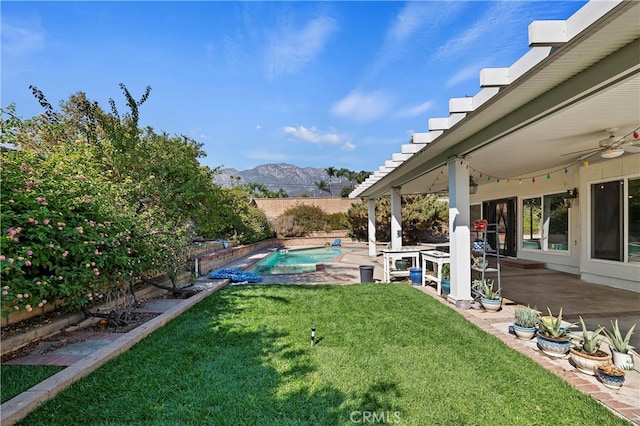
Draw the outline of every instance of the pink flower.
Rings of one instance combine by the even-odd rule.
[[[68,251],[64,251],[62,254],[63,257],[66,257],[69,253]]]
[[[5,296],[9,293],[8,292],[7,290],[3,290],[1,294],[4,296]]]
[[[22,294],[18,294],[15,296],[19,299],[22,299],[23,297],[23,295]]]
[[[16,310],[20,310],[19,306],[14,306],[15,311]]]
[[[14,264],[14,259],[10,258],[8,258],[7,261],[12,264],[13,262]]]
[[[63,279],[63,277],[62,276],[58,276],[58,280],[62,281]]]
[[[85,202],[87,203],[91,203],[92,201],[92,199],[88,197]]]
[[[47,304],[47,300],[45,299],[43,299],[42,302],[43,304]]]
[[[54,248],[55,247],[53,243],[50,243],[49,246],[49,248]]]
[[[32,263],[31,262],[27,260],[26,262],[25,260],[25,266],[31,266]]]
[[[27,254],[30,256],[34,255],[33,254],[33,251],[31,250],[27,250]]]
[[[44,224],[47,225],[50,223],[50,219],[44,219]]]
[[[83,233],[83,227],[79,226],[76,228],[79,233]]]
[[[0,261],[2,261],[6,259],[4,255],[0,255]]]
[[[27,312],[31,312],[32,311],[32,307],[30,305],[26,305],[25,308],[25,309]]]
[[[35,285],[36,284],[38,286],[42,285],[41,284],[41,282],[40,281],[36,281]]]

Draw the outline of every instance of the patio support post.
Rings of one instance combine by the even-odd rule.
[[[451,266],[450,272],[451,291],[448,299],[460,307],[468,307],[471,300],[471,290],[470,251],[471,244],[470,239],[469,185],[469,173],[467,167],[455,158],[448,162],[449,213],[450,258]]]
[[[391,250],[398,250],[402,248],[402,239],[401,216],[401,187],[394,187],[391,191]]]
[[[376,231],[375,210],[376,199],[368,199],[368,253],[370,257],[376,257]]]

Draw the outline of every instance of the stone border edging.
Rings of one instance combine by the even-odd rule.
[[[51,399],[60,392],[69,387],[72,383],[89,374],[110,360],[129,349],[144,338],[196,304],[229,284],[229,280],[223,280],[218,284],[200,292],[181,303],[122,336],[90,355],[13,398],[0,406],[0,424],[10,426],[21,420],[41,404]]]

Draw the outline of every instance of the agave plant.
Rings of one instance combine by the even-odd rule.
[[[598,350],[600,346],[601,342],[598,337],[605,329],[604,327],[600,326],[590,335],[582,317],[580,315],[579,319],[582,327],[582,339],[581,352],[591,355],[595,354]]]
[[[573,324],[568,327],[562,328],[562,309],[561,307],[558,316],[554,316],[549,308],[547,308],[549,315],[541,318],[539,322],[539,326],[541,331],[548,336],[555,339],[559,339],[567,337],[568,329],[569,327],[573,326]]]
[[[630,338],[637,324],[633,324],[627,333],[624,338],[623,338],[618,325],[618,320],[616,319],[615,323],[611,321],[612,326],[611,330],[604,328],[604,333],[607,337],[610,344],[615,351],[622,353],[627,353],[629,349],[633,349],[633,346],[629,345]]]
[[[479,291],[483,298],[493,300],[500,300],[501,298],[500,289],[494,290],[494,279],[485,279],[484,281],[480,280],[474,280],[474,284],[479,287]]]

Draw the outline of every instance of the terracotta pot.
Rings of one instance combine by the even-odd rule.
[[[572,347],[570,349],[570,359],[578,370],[589,375],[595,375],[595,370],[601,365],[611,362],[611,355],[599,349],[595,354],[586,354]]]

